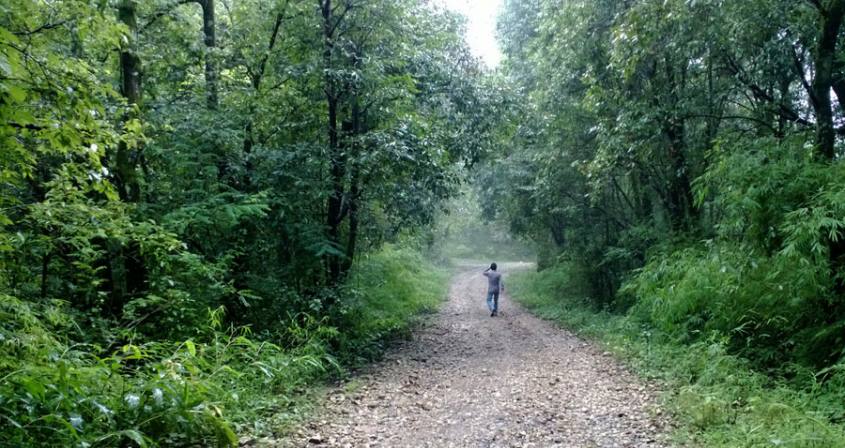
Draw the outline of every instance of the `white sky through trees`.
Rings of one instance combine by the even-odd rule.
[[[489,67],[494,68],[499,64],[502,56],[496,40],[496,18],[503,0],[437,0],[435,1],[454,11],[461,13],[467,17],[467,41],[474,55],[480,57]]]

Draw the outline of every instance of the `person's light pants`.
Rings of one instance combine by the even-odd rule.
[[[498,305],[499,291],[489,291],[487,294],[487,303],[488,307],[491,312],[496,312],[498,309]]]

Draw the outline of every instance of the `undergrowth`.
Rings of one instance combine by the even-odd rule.
[[[715,332],[699,338],[694,342],[682,341],[632,315],[615,314],[593,308],[585,293],[588,289],[572,265],[563,263],[543,271],[515,273],[511,278],[510,289],[516,300],[540,317],[554,321],[586,337],[597,340],[630,364],[643,376],[657,380],[667,386],[666,405],[680,425],[673,435],[677,444],[713,447],[787,447],[798,448],[845,447],[845,429],[842,425],[845,411],[845,366],[837,366],[817,373],[794,365],[786,366],[778,373],[756,371],[748,359],[729,353],[729,340]]]
[[[207,326],[191,339],[179,341],[135,341],[111,348],[76,342],[70,335],[79,330],[70,307],[59,301],[35,305],[7,295],[0,296],[0,446],[30,447],[51,446],[236,446],[240,434],[273,433],[281,423],[302,411],[302,398],[321,381],[380,354],[388,340],[406,333],[418,314],[434,309],[445,294],[445,274],[411,250],[388,247],[360,261],[343,295],[338,317],[319,320],[304,312],[281,319],[273,337],[258,337],[247,328],[224,328],[224,308],[208,311]]]
[[[341,359],[345,365],[354,365],[369,361],[379,356],[392,339],[409,336],[413,323],[422,315],[433,313],[445,297],[448,286],[448,276],[446,271],[434,265],[417,252],[388,246],[376,254],[366,255],[352,274],[349,284],[350,290],[340,327],[344,337],[339,339],[339,351]]]

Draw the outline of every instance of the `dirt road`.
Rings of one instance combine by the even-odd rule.
[[[286,446],[377,447],[662,447],[661,419],[653,397],[657,394],[652,386],[644,384],[600,349],[563,330],[536,318],[514,305],[506,294],[500,299],[500,317],[490,317],[485,304],[486,280],[479,265],[453,277],[448,301],[437,315],[409,341],[391,351],[384,360],[356,378],[351,385],[331,392],[325,407],[315,420],[306,424],[287,442]],[[507,285],[507,272],[520,267],[506,264],[502,269]]]

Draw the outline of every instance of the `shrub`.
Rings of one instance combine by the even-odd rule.
[[[791,379],[763,374],[755,369],[750,361],[731,353],[730,340],[715,331],[690,343],[681,342],[675,333],[668,333],[641,319],[639,313],[623,315],[597,311],[569,285],[578,283],[579,271],[569,271],[565,264],[537,273],[521,273],[510,277],[511,293],[515,299],[542,317],[554,320],[583,335],[598,339],[610,350],[623,357],[642,375],[661,380],[668,391],[664,399],[680,425],[674,435],[679,445],[733,448],[739,446],[749,447],[776,446],[797,448],[845,446],[845,432],[840,423],[845,410],[842,404],[845,397],[845,367],[838,365],[817,373],[793,364]]]
[[[117,332],[127,343],[104,347],[96,344],[76,342],[84,332],[77,324],[79,312],[61,301],[38,303],[23,301],[5,294],[0,297],[0,446],[110,446],[237,445],[236,432],[266,433],[278,428],[269,426],[269,421],[282,422],[300,412],[301,397],[319,381],[341,373],[345,365],[360,363],[380,355],[389,340],[407,333],[418,314],[433,311],[445,295],[446,274],[412,250],[389,246],[366,257],[358,264],[347,286],[339,291],[341,303],[335,316],[316,317],[318,312],[290,314],[277,322],[274,331],[257,336],[247,327],[224,327],[224,308],[209,312],[204,326],[197,328],[190,340],[152,340],[142,332],[125,329]]]
[[[407,335],[417,315],[433,312],[445,297],[448,283],[445,271],[436,267],[419,253],[410,249],[388,245],[380,251],[366,255],[356,267],[349,282],[350,292],[343,309],[339,329],[344,336],[340,341],[338,353],[351,355],[352,359],[347,356],[346,362],[358,363],[380,355],[386,342],[394,338]]]
[[[156,342],[125,345],[109,356],[97,357],[97,347],[67,343],[59,339],[55,327],[70,318],[59,305],[37,307],[5,295],[0,302],[3,320],[0,351],[0,376],[0,443],[4,446],[72,446],[181,445],[194,443],[233,446],[238,443],[231,421],[262,414],[268,397],[291,395],[294,389],[323,375],[337,366],[320,341],[320,331],[311,331],[296,349],[286,351],[276,345],[251,339],[247,330],[232,330],[225,332],[213,327],[206,342]]]

